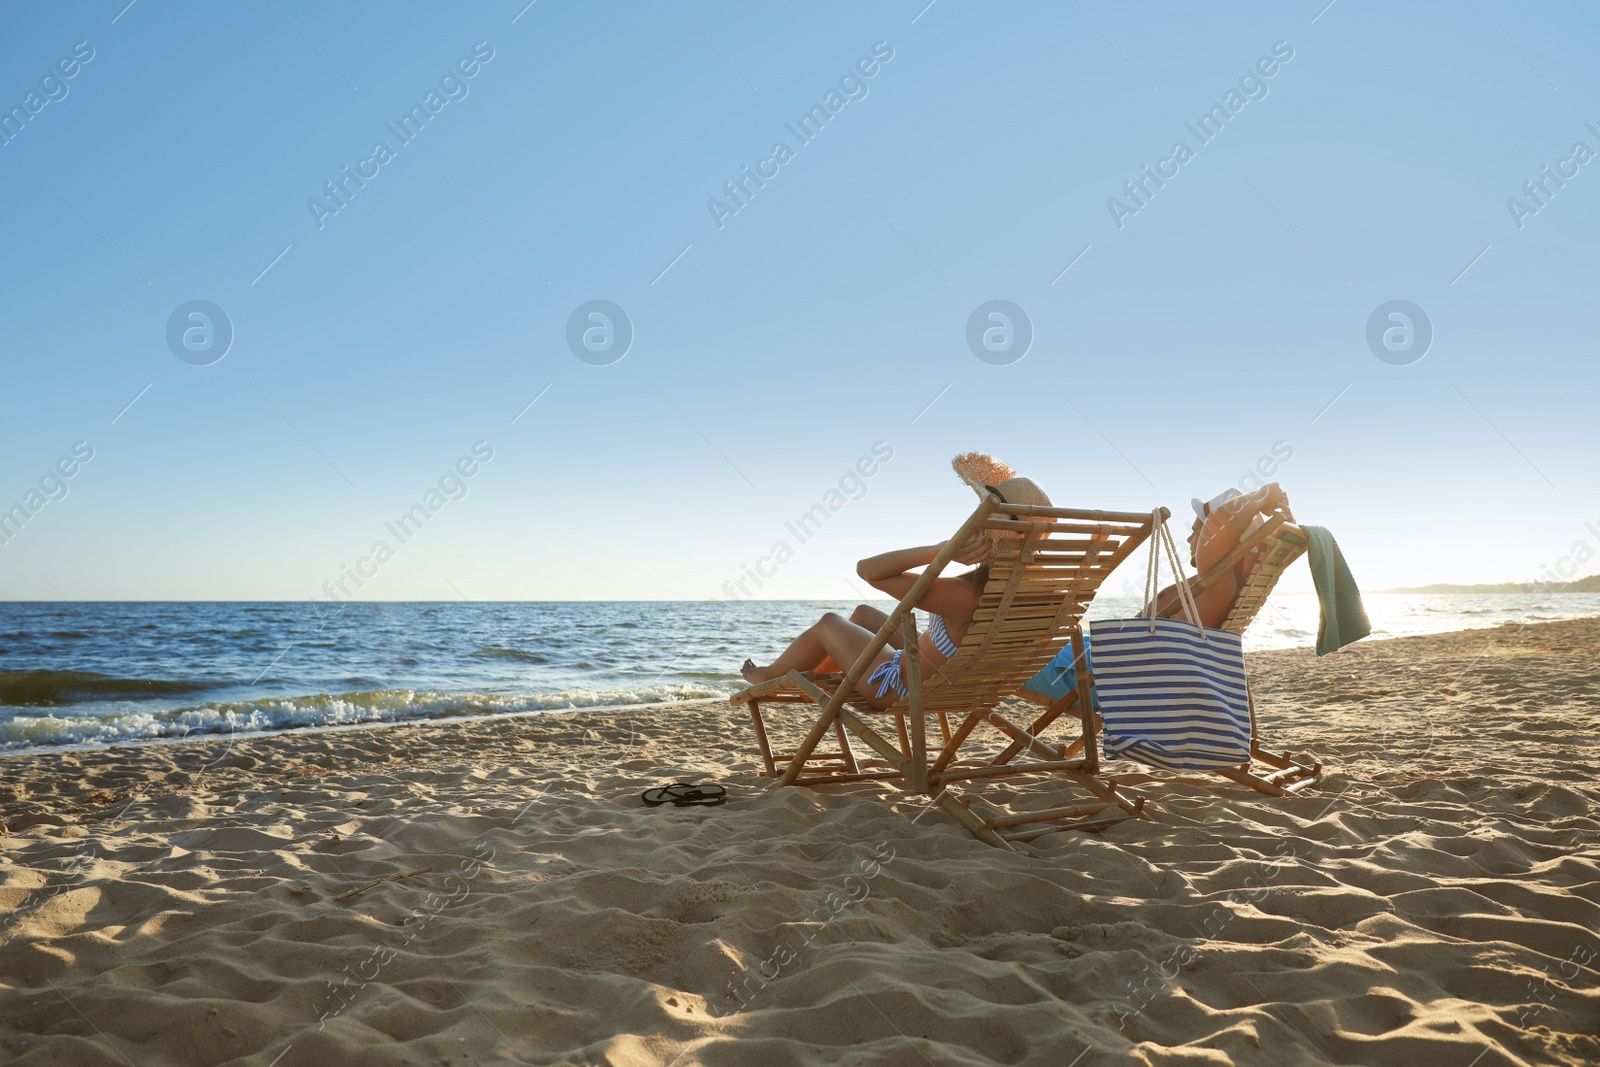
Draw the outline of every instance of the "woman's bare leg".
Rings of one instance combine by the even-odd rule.
[[[815,670],[826,658],[840,664],[852,664],[876,633],[830,611],[804,632],[770,665],[762,667],[747,659],[741,670],[743,677],[754,685],[783,676],[792,670]],[[874,667],[890,657],[893,651],[885,647],[875,659]],[[891,699],[896,695],[890,692],[885,699]]]
[[[873,634],[877,633],[887,618],[885,613],[869,605],[858,605],[848,620]],[[845,668],[836,663],[831,657],[827,657],[813,669],[818,673],[841,673]],[[897,629],[890,637],[889,646],[893,649],[900,649],[903,645],[903,638]]]
[[[888,617],[886,613],[869,605],[862,604],[857,607],[850,617],[850,621],[874,634],[880,629]],[[904,643],[901,633],[898,629],[889,637],[890,646],[896,649],[900,649]]]

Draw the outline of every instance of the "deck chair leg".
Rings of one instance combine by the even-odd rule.
[[[1120,792],[1115,783],[1104,780],[1087,771],[1087,766],[1081,769],[1046,766],[1039,769],[1052,773],[1059,773],[1091,793],[1105,805],[1116,805],[1132,816],[1142,812],[1144,799]],[[1053,763],[1059,763],[1071,759],[1073,750],[1082,747],[1082,738],[1070,749],[1063,751],[1009,723],[996,712],[990,711],[990,721],[996,728],[1013,737],[1027,749]],[[1029,764],[1019,764],[1017,774],[1028,770]]]
[[[1074,669],[1077,683],[1077,703],[1078,715],[1082,725],[1083,756],[1087,775],[1092,776],[1099,771],[1099,751],[1097,742],[1098,718],[1094,713],[1092,695],[1093,680],[1086,642],[1081,627],[1074,625],[1070,631],[1075,657]]]
[[[1320,761],[1309,766],[1299,763],[1286,755],[1265,749],[1260,744],[1253,694],[1247,690],[1247,698],[1251,728],[1250,761],[1238,768],[1224,768],[1216,772],[1221,776],[1271,796],[1290,796],[1299,790],[1311,786],[1320,780],[1322,768]],[[1264,776],[1254,773],[1253,765],[1257,761],[1276,769]]]
[[[1292,795],[1287,788],[1273,783],[1251,772],[1247,766],[1242,768],[1224,768],[1213,771],[1218,775],[1268,795],[1280,797]]]
[[[1059,717],[1073,708],[1078,698],[1076,688],[1054,703],[1025,732],[1036,737]],[[1022,741],[1015,741],[991,761],[992,765],[1002,765],[1008,763],[1024,750],[1026,743]],[[1081,748],[1081,742],[1074,747]]]
[[[846,772],[850,774],[859,774],[859,767],[850,744],[848,735],[842,723],[835,720],[834,728],[843,758]]]
[[[841,705],[833,717],[833,725],[841,731],[842,751],[854,759],[844,729],[854,733],[895,768],[895,772],[881,773],[854,773],[852,780],[877,780],[896,777],[909,778],[910,766],[905,756],[895,750],[891,744]],[[798,672],[794,672],[793,679],[797,687],[821,707],[832,699],[827,692]],[[790,769],[804,765],[791,761]],[[801,760],[801,753],[796,753],[795,760]],[[795,774],[797,782],[801,775]],[[809,751],[804,754],[809,757]]]
[[[1141,814],[1145,799],[1141,796],[1131,796],[1119,790],[1115,783],[1102,780],[1089,773],[1067,771],[1062,773],[1068,778],[1108,804],[1116,804],[1132,815]]]
[[[948,746],[951,736],[951,731],[947,713],[943,711],[939,711],[938,716],[942,733],[943,745]]]
[[[911,743],[907,730],[906,715],[897,713],[895,720],[901,752],[910,758],[912,750]]]
[[[893,767],[903,779],[910,780],[913,775],[913,768],[908,758],[896,749],[895,745],[852,712],[846,709],[840,709],[838,718],[840,722]]]
[[[1278,769],[1286,769],[1296,766],[1302,766],[1285,754],[1271,751],[1263,748],[1257,743],[1252,745],[1251,753],[1252,759],[1269,765]]]
[[[969,715],[961,722],[945,745],[943,750],[930,769],[930,773],[936,774],[946,769],[948,765],[956,759],[960,748],[970,734],[980,722],[986,721],[986,716],[979,714]]]
[[[908,777],[908,788],[921,792],[927,789],[928,765],[919,642],[914,614],[908,613],[902,621],[903,650],[902,654],[910,718],[910,740],[906,750],[910,761],[910,773]],[[900,722],[904,723],[905,716],[900,716]]]
[[[932,796],[932,801],[982,841],[993,846],[1010,851],[1012,846],[963,805],[947,790],[941,788]],[[910,779],[915,770],[907,759],[895,750],[894,746],[850,711],[841,709],[838,718],[854,733]]]
[[[988,717],[990,724],[1002,732],[1015,739],[1014,744],[1023,750],[1027,750],[1045,760],[1060,761],[1069,758],[1066,753],[1011,723],[996,711],[990,711]],[[987,766],[993,767],[1005,765],[997,759]]]
[[[1242,769],[1251,780],[1243,783],[1274,795],[1291,795],[1320,781],[1323,767],[1320,762],[1315,761],[1309,765],[1302,764],[1285,754],[1264,749],[1257,743],[1253,743],[1251,752],[1252,762],[1258,761],[1275,769],[1262,777],[1255,775],[1249,764]]]
[[[838,706],[843,704],[843,693],[829,694],[797,671],[790,671],[789,679],[812,699],[822,709],[822,713],[794,752],[777,782],[778,786],[792,785],[802,776],[807,762],[824,736],[833,726],[837,718]]]
[[[972,812],[955,797],[947,791],[940,791],[933,801],[976,837],[985,843],[1007,851],[1014,851],[1013,846],[982,818]]]
[[[759,701],[751,700],[748,705],[764,764],[764,776],[769,777],[776,777],[776,768],[769,740],[765,729]]]

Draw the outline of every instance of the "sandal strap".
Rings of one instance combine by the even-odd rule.
[[[693,783],[677,782],[669,785],[645,790],[641,795],[643,802],[651,806],[658,806],[669,802],[676,803],[685,797],[695,795],[698,788]]]
[[[710,806],[726,802],[727,788],[714,783],[699,784],[684,782],[676,782],[669,785],[647,789],[640,796],[645,805],[654,807],[670,803],[676,806]]]

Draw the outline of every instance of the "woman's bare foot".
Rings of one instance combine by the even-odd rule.
[[[751,684],[759,684],[771,679],[766,670],[757,666],[752,659],[746,659],[741,667],[740,672],[743,678]]]

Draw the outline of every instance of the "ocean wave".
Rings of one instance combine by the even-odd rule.
[[[0,673],[0,703],[20,706],[63,705],[111,699],[169,696],[200,692],[213,687],[211,683],[197,681],[127,678],[91,672],[64,670],[31,670]]]
[[[488,646],[474,651],[471,655],[479,658],[502,659],[539,664],[545,664],[549,662],[548,658],[539,653],[496,646]]]
[[[0,724],[0,751],[51,745],[147,741],[209,735],[260,734],[292,729],[467,717],[706,699],[727,696],[728,688],[663,684],[612,690],[576,690],[556,693],[512,695],[463,693],[449,694],[403,690],[383,690],[213,703],[161,712],[140,711],[83,717],[50,714],[18,716]]]

